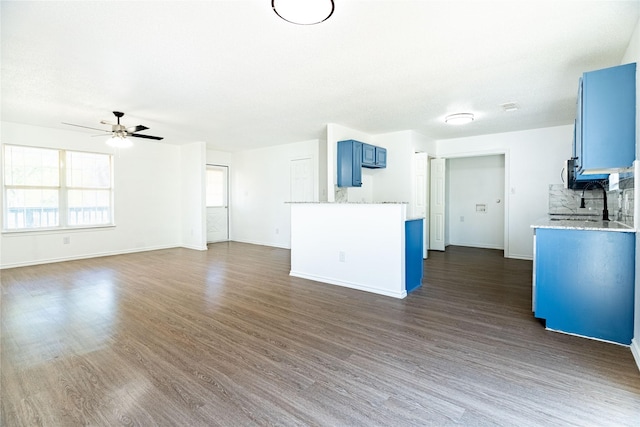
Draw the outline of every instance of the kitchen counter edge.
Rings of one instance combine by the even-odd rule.
[[[569,229],[578,230],[602,231],[615,232],[628,232],[635,233],[636,229],[623,223],[616,221],[606,221],[600,220],[596,221],[590,220],[586,220],[582,221],[578,220],[553,220],[549,218],[543,218],[534,222],[531,226],[531,228]]]

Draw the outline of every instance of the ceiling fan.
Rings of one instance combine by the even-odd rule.
[[[131,127],[126,127],[120,123],[120,118],[124,116],[124,112],[112,111],[117,120],[117,123],[112,123],[105,120],[99,121],[102,124],[111,126],[111,131],[107,130],[90,127],[69,123],[62,122],[62,124],[89,129],[105,132],[107,134],[111,134],[111,139],[106,143],[116,146],[129,146],[132,144],[126,138],[131,137],[160,140],[164,138],[162,137],[148,135],[137,133],[149,129],[149,128],[143,125],[139,125]],[[98,137],[103,135],[94,135]]]

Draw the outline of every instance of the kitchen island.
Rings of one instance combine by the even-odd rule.
[[[403,203],[291,203],[291,275],[316,281],[352,288],[398,298],[405,298],[408,292],[421,285],[422,273],[422,218],[411,218],[407,216],[407,204]]]
[[[533,310],[535,317],[544,320],[547,329],[625,345],[629,345],[633,336],[635,253],[635,229],[629,226],[615,221],[604,221],[597,219],[573,218],[545,218],[532,225],[534,236]]]

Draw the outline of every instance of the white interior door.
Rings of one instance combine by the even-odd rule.
[[[430,249],[434,250],[445,251],[445,189],[446,163],[446,159],[432,159],[430,162],[431,183],[430,200]]]
[[[291,160],[290,167],[290,197],[292,202],[309,202],[314,201],[314,197],[313,166],[311,158],[299,159]]]
[[[429,189],[428,184],[429,170],[428,153],[415,153],[414,156],[415,167],[413,204],[414,208],[414,215],[423,217],[423,257],[425,260],[428,256],[429,243]]]
[[[207,165],[206,200],[207,222],[207,242],[217,242],[229,240],[228,227],[229,220],[228,213],[228,166],[219,166]]]

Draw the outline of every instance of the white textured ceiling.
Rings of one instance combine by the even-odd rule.
[[[148,125],[147,134],[165,136],[164,142],[178,144],[205,140],[210,148],[230,151],[321,138],[327,123],[336,123],[373,134],[412,129],[427,136],[442,139],[573,123],[578,79],[582,72],[619,64],[631,38],[640,10],[638,1],[511,0],[507,1],[381,1],[335,0],[335,14],[326,22],[313,26],[296,26],[279,19],[270,8],[270,0],[211,1],[1,2],[1,120],[85,132],[90,144],[92,131],[66,127],[61,121],[100,128],[99,120],[113,120],[111,110],[125,111],[124,125]],[[442,122],[445,114],[472,111],[478,119],[468,126],[447,126]],[[499,105],[507,102],[518,102],[520,110],[505,114]]]

